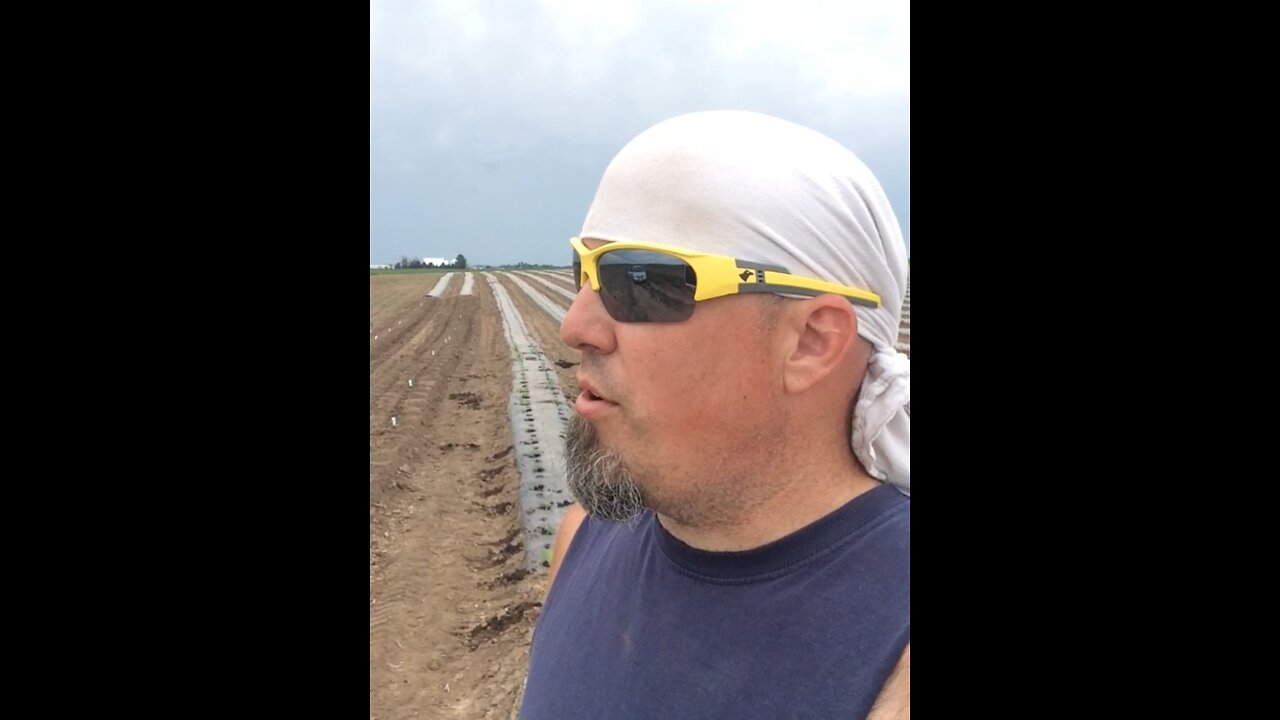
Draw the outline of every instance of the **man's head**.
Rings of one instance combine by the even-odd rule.
[[[561,325],[564,342],[581,350],[579,414],[591,427],[576,422],[568,446],[571,488],[592,514],[627,516],[637,501],[688,524],[732,522],[733,516],[777,496],[779,468],[802,466],[816,454],[850,454],[850,411],[874,348],[892,347],[905,284],[905,253],[895,218],[872,174],[849,151],[814,131],[754,113],[712,112],[679,117],[653,127],[628,144],[607,168],[575,249],[587,279]],[[672,268],[645,249],[646,242],[671,246]],[[615,242],[609,267],[590,252]],[[844,286],[843,294],[822,294],[823,282]],[[681,254],[681,250],[724,256],[718,260]],[[654,290],[661,281],[680,293]]]

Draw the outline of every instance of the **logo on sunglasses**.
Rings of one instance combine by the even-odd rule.
[[[744,270],[739,276],[741,280],[745,282],[749,280],[749,279],[753,274],[753,272],[749,270]]]

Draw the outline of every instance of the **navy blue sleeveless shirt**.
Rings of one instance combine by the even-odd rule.
[[[909,498],[883,484],[797,532],[762,547],[742,552],[706,552],[686,545],[667,532],[649,511],[630,526],[586,517],[573,538],[539,618],[533,638],[520,720],[731,718],[864,718],[910,638]]]

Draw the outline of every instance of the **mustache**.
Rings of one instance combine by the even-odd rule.
[[[620,399],[619,394],[622,388],[618,388],[605,370],[602,357],[588,349],[584,349],[581,354],[578,370],[579,376],[589,378],[594,385],[596,385],[595,389],[600,396],[616,402]],[[587,431],[591,432],[594,438],[594,429],[588,425]]]

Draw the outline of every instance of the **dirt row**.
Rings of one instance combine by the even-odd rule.
[[[476,281],[473,296],[458,296],[462,276],[455,276],[445,297],[420,303],[407,301],[399,284],[388,291],[402,297],[380,302],[378,324],[396,329],[390,342],[370,350],[370,716],[380,718],[512,718],[527,667],[529,640],[545,588],[545,577],[523,572],[518,509],[518,478],[513,460],[507,404],[511,388],[511,358],[494,298],[486,283]],[[424,297],[439,278],[422,275],[409,292]],[[380,277],[371,277],[371,298],[381,298]]]

